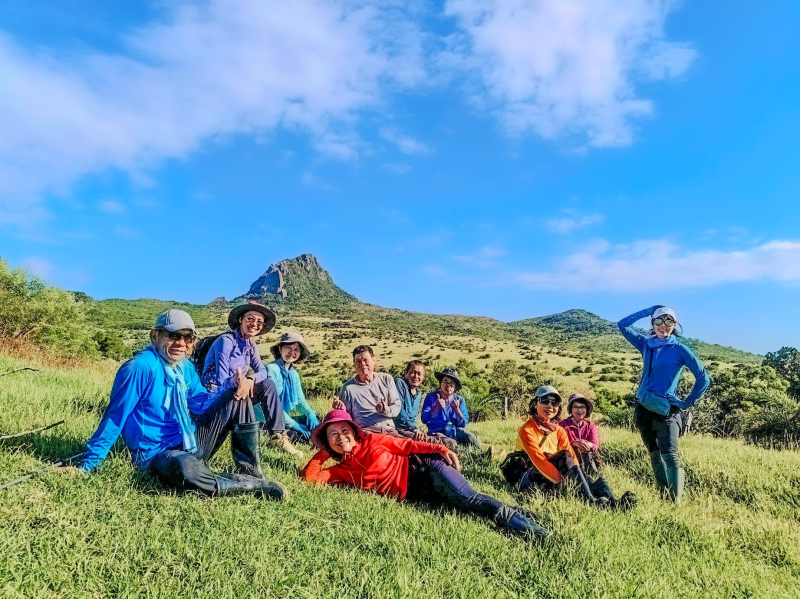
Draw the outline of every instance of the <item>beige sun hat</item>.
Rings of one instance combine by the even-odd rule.
[[[303,338],[298,332],[287,332],[282,334],[279,342],[271,347],[270,350],[276,360],[281,358],[280,346],[284,344],[298,343],[301,350],[301,355],[297,362],[301,363],[307,359],[311,354],[304,342]]]

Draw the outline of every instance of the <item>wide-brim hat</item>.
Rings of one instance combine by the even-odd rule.
[[[587,407],[587,412],[585,417],[588,418],[592,414],[593,408],[593,402],[589,399],[583,395],[578,393],[572,393],[569,397],[568,402],[568,406],[567,411],[571,416],[572,407],[575,402],[579,402],[584,403]]]
[[[270,347],[270,351],[276,360],[281,358],[280,346],[284,344],[298,343],[301,350],[301,355],[297,362],[304,362],[311,354],[304,342],[303,338],[299,333],[293,332],[287,332],[282,334],[278,343]]]
[[[311,431],[310,440],[314,446],[320,449],[328,449],[326,432],[329,425],[338,422],[347,422],[353,429],[356,436],[359,440],[363,440],[367,436],[361,427],[354,422],[350,414],[346,410],[336,409],[329,412],[324,418],[322,422]]]
[[[457,370],[452,368],[446,368],[441,372],[435,372],[435,377],[440,383],[445,376],[454,380],[456,384],[456,391],[458,391],[462,388],[462,384],[460,380],[459,374]]]
[[[548,395],[555,395],[561,402],[563,399],[559,392],[556,389],[556,388],[550,385],[545,385],[538,388],[535,394],[535,398],[544,397]]]
[[[251,300],[232,309],[228,317],[228,324],[232,331],[239,328],[240,324],[239,319],[246,313],[250,311],[255,311],[261,313],[264,317],[265,322],[263,328],[256,336],[259,336],[271,330],[276,325],[276,314],[270,308],[263,304]]]

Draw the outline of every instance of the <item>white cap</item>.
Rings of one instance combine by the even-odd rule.
[[[677,323],[677,318],[676,314],[674,310],[666,306],[662,306],[655,311],[652,316],[653,319],[667,315],[671,316]]]

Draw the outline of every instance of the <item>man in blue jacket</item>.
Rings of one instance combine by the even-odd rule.
[[[288,491],[279,483],[265,480],[261,469],[258,442],[258,427],[249,396],[241,397],[232,392],[213,399],[202,385],[193,365],[187,360],[197,335],[194,324],[189,314],[180,310],[170,310],[158,316],[150,336],[151,344],[122,366],[115,377],[108,406],[97,430],[88,443],[79,469],[86,473],[93,471],[105,458],[120,434],[139,469],[150,471],[167,485],[218,495],[253,493],[261,497],[284,500]],[[232,436],[233,457],[239,474],[214,474],[205,464],[225,440],[229,432]]]

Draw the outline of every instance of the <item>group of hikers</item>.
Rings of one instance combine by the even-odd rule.
[[[264,476],[260,453],[262,432],[268,435],[270,443],[292,455],[302,456],[301,445],[309,442],[317,450],[299,474],[308,483],[352,486],[401,500],[442,504],[491,519],[502,529],[535,539],[549,535],[529,511],[477,492],[462,475],[459,455],[485,456],[479,436],[468,429],[469,416],[458,371],[450,367],[434,373],[440,387],[427,395],[421,387],[427,373],[424,362],[411,360],[400,378],[375,370],[376,358],[370,345],[359,345],[352,351],[355,375],[345,383],[322,421],[306,399],[296,367],[311,355],[300,333],[286,332],[270,349],[273,359],[264,366],[254,339],[275,327],[276,315],[268,306],[252,301],[235,307],[228,316],[229,332],[196,344],[198,334],[191,316],[176,308],[159,315],[150,334],[150,344],[121,366],[115,378],[107,408],[78,465],[59,470],[88,473],[99,466],[121,434],[138,468],[149,471],[166,485],[216,496],[250,493],[266,499],[287,500],[287,487]],[[569,484],[589,504],[603,508],[627,510],[636,506],[636,496],[629,491],[617,498],[604,478],[597,424],[590,419],[594,403],[584,395],[572,394],[566,404],[554,386],[541,386],[530,400],[527,421],[520,427],[515,452],[502,457],[500,468],[505,479],[519,491],[536,490],[554,494]],[[635,421],[650,455],[656,482],[665,496],[680,502],[684,486],[684,474],[678,452],[678,437],[685,424],[684,411],[700,398],[710,383],[702,364],[679,338],[676,312],[664,306],[655,306],[622,319],[618,324],[624,337],[643,354],[644,368],[636,396]],[[215,473],[206,465],[230,435],[235,473]],[[675,394],[682,368],[687,367],[697,379],[689,396],[682,400]],[[650,318],[651,331],[647,335],[632,326],[642,318]]]

